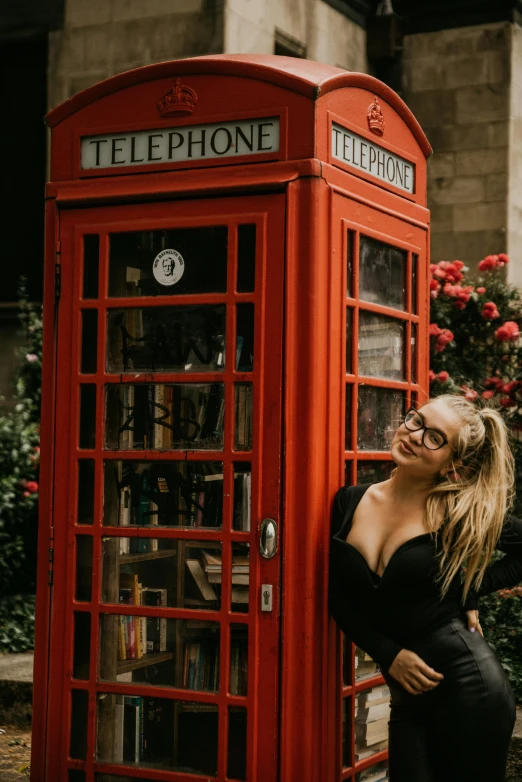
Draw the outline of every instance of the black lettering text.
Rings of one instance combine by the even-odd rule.
[[[389,182],[394,183],[395,181],[395,162],[392,157],[388,157],[386,165],[386,175]]]
[[[338,150],[338,146],[339,136],[341,135],[341,131],[338,129],[334,127],[335,128],[332,128],[333,132],[335,135],[335,139],[334,143],[335,149],[333,154],[337,157],[339,153]]]
[[[244,143],[251,152],[255,151],[254,150],[254,127],[252,124],[250,127],[250,141],[247,137],[243,131],[238,125],[235,129],[236,134],[235,139],[235,148],[236,154],[239,150],[239,138],[241,137]]]
[[[360,167],[365,170],[366,170],[366,166],[364,163],[367,154],[366,151],[368,147],[367,143],[361,142],[360,145]]]
[[[172,159],[174,155],[174,151],[179,148],[183,144],[184,140],[182,134],[176,131],[171,131],[173,132],[169,132],[169,149],[168,158]],[[174,144],[174,137],[177,137],[177,142],[178,143]]]
[[[205,152],[206,138],[206,128],[199,131],[202,136],[198,139],[193,137],[197,131],[190,130],[188,133],[188,157],[191,158],[192,156],[192,147],[196,145],[200,145],[200,157],[205,157],[206,151]]]
[[[370,147],[369,154],[370,160],[369,165],[369,169],[371,173],[372,171],[372,167],[375,162],[376,162],[377,156],[376,151],[374,147]]]
[[[266,147],[263,146],[263,139],[271,134],[268,132],[263,132],[263,128],[269,128],[273,127],[273,122],[268,123],[260,123],[258,126],[258,151],[268,151],[272,149],[272,143],[270,146]]]
[[[136,137],[132,135],[131,140],[131,158],[130,162],[132,163],[136,163],[143,162],[143,158],[138,159],[137,157],[136,159],[135,153]]]
[[[227,128],[221,127],[223,128],[217,128],[212,134],[210,142],[210,145],[213,152],[218,155],[222,155],[229,151],[233,144],[233,140],[232,135]],[[216,145],[216,138],[219,133],[225,134],[226,140],[226,144],[223,149],[219,150]]]
[[[153,149],[159,149],[159,144],[153,143],[154,139],[161,139],[164,135],[160,133],[161,134],[148,134],[148,161],[161,161],[162,158],[161,155],[158,157],[153,156]]]
[[[378,171],[377,175],[382,177],[383,179],[385,176],[385,156],[384,152],[378,151],[377,154],[377,165]],[[382,168],[382,173],[381,170],[381,166]]]
[[[408,181],[409,176],[410,174],[411,168],[410,166],[406,164],[405,166],[404,173],[404,185],[406,190],[409,191],[411,190],[411,187]]]
[[[111,145],[112,149],[111,154],[111,164],[121,164],[126,162],[125,158],[117,160],[116,158],[116,154],[123,151],[122,147],[115,146],[120,142],[126,141],[125,137],[120,138],[113,138],[111,141]]]
[[[349,154],[350,146],[349,148],[350,137],[348,134],[344,134],[343,137],[343,159],[347,162],[351,162],[351,160],[349,156]]]
[[[401,186],[404,187],[404,178],[403,176],[405,167],[403,163],[402,165],[398,162],[397,161],[396,167],[397,185],[400,183]]]
[[[97,140],[91,141],[88,143],[96,145],[96,161],[95,165],[98,166],[100,165],[100,145],[103,143],[108,143],[108,139],[99,139],[101,140]]]

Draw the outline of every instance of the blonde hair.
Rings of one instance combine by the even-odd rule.
[[[507,427],[500,413],[496,409],[485,407],[481,409],[460,395],[443,394],[429,401],[444,401],[461,421],[449,472],[438,478],[426,502],[426,520],[430,531],[434,532],[440,528],[439,557],[440,571],[436,581],[442,582],[441,597],[446,594],[453,579],[464,565],[466,569],[462,601],[466,600],[470,588],[478,589],[500,536],[506,513],[513,506],[515,471]],[[454,465],[461,460],[462,465]]]

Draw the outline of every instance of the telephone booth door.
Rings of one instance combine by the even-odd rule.
[[[387,479],[394,465],[390,455],[391,440],[408,407],[424,400],[427,381],[425,365],[429,316],[427,293],[428,232],[408,216],[408,210],[400,217],[345,195],[335,194],[332,215],[333,252],[344,261],[338,265],[339,287],[342,292],[342,345],[344,382],[339,390],[345,409],[344,445],[342,470],[345,485],[372,483]],[[390,693],[376,662],[363,650],[352,644],[340,632],[339,675],[340,687],[337,723],[338,757],[336,780],[358,782],[388,779],[387,749]]]
[[[47,780],[113,782],[132,780],[277,780],[278,659],[280,550],[281,368],[284,249],[284,195],[272,195],[63,210],[60,215],[61,291],[58,309],[54,507],[54,578],[51,626],[45,776]]]

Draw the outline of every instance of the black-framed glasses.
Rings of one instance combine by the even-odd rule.
[[[429,450],[437,450],[449,443],[446,437],[438,430],[426,426],[424,419],[421,413],[414,408],[410,408],[406,413],[404,419],[404,423],[407,429],[414,431],[424,429],[422,438],[422,442]]]

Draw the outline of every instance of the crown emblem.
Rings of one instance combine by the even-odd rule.
[[[160,114],[165,117],[180,116],[191,114],[195,109],[198,99],[196,92],[191,88],[186,85],[182,85],[179,78],[174,81],[174,86],[167,91],[157,105]]]
[[[370,105],[367,114],[369,130],[379,136],[383,136],[384,132],[385,122],[382,110],[378,102],[378,98],[374,96],[374,100]]]

